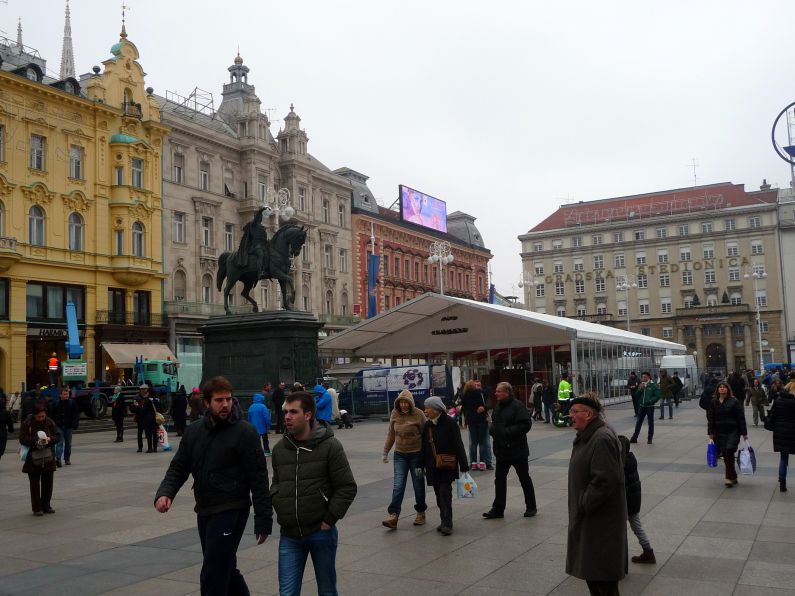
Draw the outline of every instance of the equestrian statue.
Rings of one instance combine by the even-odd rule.
[[[217,290],[221,291],[225,279],[224,296],[224,308],[227,314],[231,314],[228,304],[230,293],[238,281],[243,282],[244,288],[241,294],[253,307],[254,312],[258,311],[257,303],[248,292],[262,279],[276,279],[279,283],[282,294],[282,304],[286,310],[294,310],[295,288],[290,274],[291,259],[298,256],[306,240],[306,231],[303,226],[289,224],[279,228],[270,241],[262,224],[263,212],[269,208],[264,207],[259,209],[252,220],[243,227],[244,232],[237,251],[221,253],[218,262],[218,270],[216,278]]]

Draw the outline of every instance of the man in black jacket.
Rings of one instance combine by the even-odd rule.
[[[79,424],[80,408],[76,401],[71,398],[69,387],[65,387],[60,390],[59,400],[51,403],[50,410],[50,417],[55,423],[59,430],[59,439],[56,445],[56,465],[58,468],[62,467],[62,460],[67,465],[71,465],[71,461],[72,441],[73,431],[77,429]]]
[[[216,377],[207,381],[203,387],[203,398],[208,411],[203,419],[187,427],[177,452],[156,494],[154,507],[161,513],[168,512],[177,493],[191,473],[194,479],[193,487],[200,539],[204,558],[200,579],[202,594],[250,594],[245,580],[237,567],[236,553],[249,516],[249,509],[253,500],[254,514],[254,527],[257,543],[261,545],[272,531],[272,508],[269,490],[267,465],[256,428],[240,418],[239,408],[232,396],[232,386],[224,377]]]
[[[281,434],[284,430],[284,417],[283,406],[285,399],[285,383],[280,381],[272,394],[272,401],[274,410],[275,430],[276,434]]]
[[[493,447],[496,458],[495,483],[495,496],[492,507],[488,512],[483,513],[484,519],[503,518],[507,495],[507,475],[511,467],[515,468],[523,490],[526,508],[524,517],[534,517],[537,512],[533,483],[529,475],[529,450],[526,437],[533,423],[529,411],[513,397],[513,388],[508,382],[499,382],[495,390],[497,404],[492,415],[492,424],[489,431],[493,439]]]

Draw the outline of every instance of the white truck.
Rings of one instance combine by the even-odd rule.
[[[670,377],[676,372],[683,383],[682,397],[686,398],[696,396],[699,392],[699,375],[697,366],[694,356],[682,354],[680,355],[673,355],[663,356],[660,362],[660,369],[665,369]]]

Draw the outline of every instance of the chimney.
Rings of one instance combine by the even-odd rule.
[[[771,189],[771,185],[767,183],[767,179],[763,179],[762,185],[760,186],[760,190],[765,191],[769,190]]]

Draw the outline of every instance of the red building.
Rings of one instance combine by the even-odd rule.
[[[374,238],[375,254],[381,256],[377,290],[378,312],[382,312],[426,292],[440,292],[439,265],[428,263],[430,245],[435,241],[448,241],[451,247],[452,262],[443,266],[444,294],[487,302],[489,293],[488,264],[493,255],[484,245],[482,237],[474,224],[476,218],[456,210],[447,216],[447,234],[402,220],[398,211],[379,206],[366,184],[367,177],[345,167],[336,173],[350,179],[353,187],[352,213],[353,269],[355,294],[354,313],[366,318],[372,314],[367,312],[367,258],[372,249],[371,237]]]

